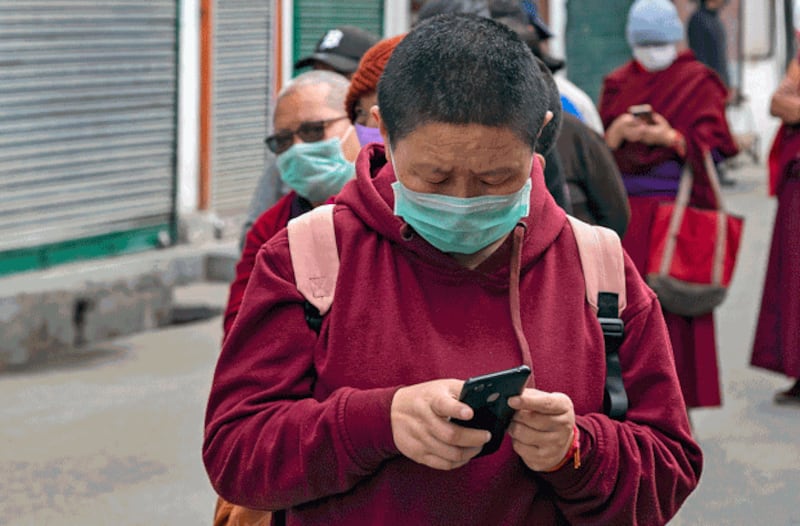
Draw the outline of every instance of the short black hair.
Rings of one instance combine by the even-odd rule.
[[[434,122],[450,124],[474,124],[509,129],[533,149],[550,103],[549,93],[533,54],[512,30],[494,21],[472,15],[450,14],[436,16],[422,22],[399,43],[388,62],[378,84],[378,106],[391,143],[401,140],[422,125]]]
[[[555,145],[560,132],[563,118],[563,111],[560,92],[553,76],[549,69],[542,60],[537,57],[536,60],[548,92],[549,98],[548,110],[553,113],[553,117],[547,125],[542,128],[538,141],[537,148],[537,152],[545,155],[551,151]]]

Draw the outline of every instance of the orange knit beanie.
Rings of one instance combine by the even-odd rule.
[[[382,40],[370,48],[361,58],[358,68],[352,77],[345,102],[345,108],[351,121],[355,121],[356,115],[356,104],[361,97],[377,90],[378,81],[394,49],[406,34],[402,34],[397,36]]]

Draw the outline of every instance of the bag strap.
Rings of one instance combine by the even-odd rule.
[[[606,359],[606,380],[604,392],[604,411],[609,417],[619,420],[624,419],[628,406],[628,400],[622,377],[622,369],[619,357],[619,350],[624,337],[624,323],[620,317],[627,305],[625,278],[624,258],[620,240],[616,233],[608,228],[590,225],[571,216],[567,216],[576,239],[586,287],[586,300],[597,315],[603,333]]]
[[[305,311],[307,323],[315,332],[319,332],[323,316],[329,311],[333,302],[340,263],[334,228],[333,214],[334,204],[318,206],[311,211],[289,221],[287,227],[290,255],[297,288],[306,300]]]
[[[715,238],[714,257],[712,269],[712,283],[718,285],[722,283],[724,269],[725,251],[727,244],[727,216],[716,166],[710,152],[704,151],[703,156],[704,166],[708,175],[708,180],[712,190],[717,207],[717,234]],[[659,270],[659,275],[668,276],[671,268],[677,243],[677,239],[686,209],[689,205],[690,196],[695,177],[688,163],[682,174],[668,228],[666,240]]]

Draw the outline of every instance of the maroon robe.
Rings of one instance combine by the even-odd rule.
[[[770,153],[769,165],[770,171],[770,194],[778,196],[778,207],[775,219],[769,260],[751,359],[751,365],[784,374],[795,379],[800,377],[800,127],[783,124],[779,130]]]
[[[672,148],[648,146],[642,143],[623,143],[614,153],[621,172],[628,175],[642,174],[667,161],[690,162],[696,176],[692,196],[692,205],[711,207],[715,205],[702,158],[702,151],[714,151],[724,157],[736,155],[737,148],[725,119],[725,101],[727,90],[714,72],[696,60],[690,51],[681,52],[673,65],[662,71],[649,73],[634,60],[614,71],[605,79],[599,109],[606,129],[633,104],[649,104],[687,139],[687,159],[682,159]],[[682,390],[688,407],[721,406],[721,399],[713,316],[685,317],[664,311]],[[649,252],[651,226],[658,203],[675,197],[630,197],[631,219],[623,243],[640,273],[644,276]]]

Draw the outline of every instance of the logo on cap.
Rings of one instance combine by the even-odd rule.
[[[319,50],[325,50],[334,49],[339,46],[344,35],[342,31],[338,29],[334,29],[327,32],[319,45]]]

